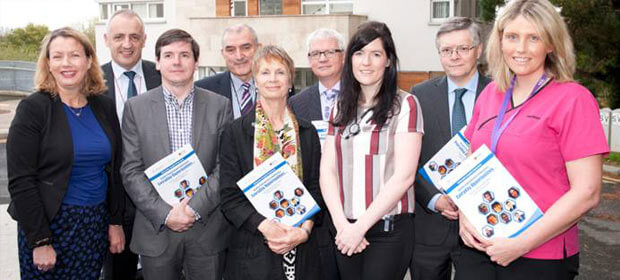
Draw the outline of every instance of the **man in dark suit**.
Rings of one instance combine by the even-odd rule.
[[[413,87],[412,92],[419,100],[425,123],[425,133],[419,162],[420,166],[424,164],[468,122],[473,111],[475,100],[490,80],[478,72],[477,63],[483,50],[479,25],[468,18],[454,17],[442,24],[436,36],[436,44],[445,76],[433,79]],[[458,232],[458,209],[448,197],[440,193],[437,188],[418,174],[415,185],[416,208],[415,229],[415,246],[411,269],[414,280],[435,279],[449,280],[453,262],[458,261],[460,238]]]
[[[119,10],[109,19],[104,39],[106,44],[110,51],[112,60],[102,66],[108,89],[106,95],[114,100],[118,119],[121,120],[125,102],[128,98],[145,92],[161,85],[161,77],[153,62],[142,60],[141,58],[146,36],[141,18],[131,10]],[[118,254],[109,254],[104,263],[104,280],[123,279],[136,279],[138,256],[130,251],[127,245],[122,253]],[[123,230],[125,234],[126,244],[131,242],[132,233],[135,214],[135,207],[130,198],[126,195],[125,204],[125,213],[123,221]]]
[[[215,92],[231,100],[232,108],[235,119],[247,113],[253,108],[256,101],[256,91],[251,68],[252,60],[256,51],[260,46],[256,33],[253,28],[245,24],[240,24],[226,28],[222,37],[222,46],[221,53],[229,70],[209,77],[203,78],[195,83],[195,86]]]
[[[337,99],[338,94],[340,90],[340,79],[344,63],[344,36],[334,30],[321,28],[309,35],[307,40],[308,58],[309,63],[313,72],[318,78],[319,82],[303,90],[298,94],[294,95],[289,102],[293,111],[306,120],[320,120],[327,121],[332,107]]]
[[[319,82],[303,90],[289,99],[289,104],[291,108],[296,114],[300,118],[311,121],[316,125],[316,121],[327,121],[340,89],[340,79],[344,63],[344,52],[345,44],[343,35],[334,30],[321,28],[310,34],[307,39],[308,60],[314,74],[318,77]],[[330,218],[327,213],[321,223],[317,223],[314,229],[316,233],[324,275],[323,279],[329,280],[340,279],[336,263],[335,254],[334,237],[329,231]],[[321,137],[321,142],[325,138]]]

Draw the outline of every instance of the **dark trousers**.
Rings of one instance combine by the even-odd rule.
[[[450,223],[448,233],[445,239],[439,244],[433,245],[421,244],[417,238],[414,247],[413,257],[410,268],[414,280],[451,280],[452,265],[460,255],[460,238],[458,232],[458,223]]]
[[[133,227],[132,224],[123,225],[123,229],[125,236],[125,249],[121,253],[115,254],[110,254],[109,249],[104,263],[103,276],[105,280],[119,280],[123,279],[132,280],[136,279],[138,259],[138,255],[134,254],[129,248],[131,241]]]
[[[316,235],[320,257],[320,262],[322,267],[323,275],[322,279],[327,280],[340,280],[340,277],[336,261],[336,257],[335,236],[330,232],[329,227],[331,223],[331,219],[328,213],[325,213],[323,220],[321,225],[316,225],[313,229]]]
[[[545,260],[539,259],[519,258],[506,267],[502,267],[491,261],[489,257],[483,252],[463,246],[461,250],[461,255],[455,262],[456,269],[455,280],[466,280],[470,279],[489,280],[530,280],[534,279],[557,280],[569,280],[573,279],[578,275],[579,261],[579,254],[574,255],[560,260]]]
[[[341,278],[345,280],[372,280],[376,279],[389,280],[402,280],[410,263],[413,249],[414,235],[413,215],[409,214],[396,215],[393,230],[384,233],[384,221],[382,220],[369,229],[365,236],[370,244],[362,253],[352,255],[351,258],[336,251],[336,259]]]

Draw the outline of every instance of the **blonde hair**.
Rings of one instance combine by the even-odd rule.
[[[69,38],[73,38],[83,46],[86,57],[91,59],[91,66],[87,72],[82,90],[82,94],[86,96],[95,95],[100,95],[107,89],[103,75],[97,59],[95,51],[93,46],[87,37],[82,33],[70,27],[66,27],[57,29],[46,35],[42,42],[41,49],[39,54],[35,76],[35,89],[39,91],[50,93],[53,97],[58,95],[58,87],[55,79],[51,73],[49,67],[49,48],[52,41],[58,37]]]
[[[487,60],[489,64],[489,71],[501,91],[505,91],[508,87],[513,74],[504,58],[501,47],[501,42],[505,26],[511,21],[515,19],[519,16],[523,17],[535,26],[545,45],[552,48],[552,52],[547,54],[545,61],[545,70],[549,76],[560,82],[573,81],[573,76],[576,66],[573,44],[566,25],[564,21],[551,3],[547,0],[512,0],[505,6],[496,20],[488,40],[487,53]]]
[[[279,62],[283,64],[287,69],[290,78],[291,86],[294,82],[295,72],[295,68],[294,63],[292,59],[283,48],[273,45],[268,45],[260,48],[255,55],[253,59],[252,66],[252,72],[254,76],[257,75],[259,67],[261,62],[266,61],[266,62],[274,60]]]

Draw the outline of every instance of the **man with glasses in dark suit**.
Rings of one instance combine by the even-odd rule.
[[[434,155],[457,133],[466,125],[472,114],[475,100],[490,80],[478,72],[477,63],[483,50],[480,26],[470,18],[454,17],[442,24],[436,36],[436,45],[441,63],[446,75],[425,82],[413,87],[412,92],[418,99],[422,110],[425,123],[425,130],[419,163],[424,165]],[[433,279],[450,280],[452,265],[459,256],[458,208],[447,196],[440,193],[437,188],[418,174],[415,183],[416,214],[415,223],[415,244],[413,258],[410,268],[414,279],[419,280]]]

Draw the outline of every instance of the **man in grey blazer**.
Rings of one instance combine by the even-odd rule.
[[[107,47],[109,48],[112,60],[101,66],[108,89],[105,94],[114,100],[118,119],[121,120],[125,102],[128,98],[145,92],[161,85],[161,76],[152,62],[141,59],[146,37],[143,23],[139,15],[131,10],[119,10],[112,15],[108,21],[104,38]],[[125,279],[135,280],[137,270],[138,256],[127,247],[119,254],[109,254],[105,259],[103,274],[104,280]],[[127,245],[131,242],[135,212],[135,207],[130,198],[126,195],[125,204],[125,210],[122,227]]]
[[[345,44],[343,35],[332,29],[320,28],[309,35],[306,41],[308,53],[308,60],[312,70],[315,75],[319,80],[317,83],[303,90],[289,99],[289,104],[291,109],[297,117],[310,121],[327,121],[332,108],[336,101],[340,87],[340,79],[344,63],[344,52]],[[331,222],[329,215],[324,215],[323,221],[316,224],[314,230],[316,233],[321,261],[324,280],[335,280],[340,279],[335,256],[334,236],[329,231],[329,226]]]
[[[227,27],[222,36],[222,44],[221,53],[229,70],[212,76],[203,78],[195,83],[195,86],[215,92],[231,100],[231,105],[235,119],[247,113],[253,108],[256,101],[256,89],[251,70],[252,60],[257,49],[261,46],[258,40],[256,33],[253,28],[245,24],[240,24]]]
[[[424,164],[468,122],[473,111],[475,100],[490,80],[479,73],[477,69],[477,62],[483,51],[479,26],[469,18],[455,17],[442,24],[436,36],[436,42],[441,64],[446,74],[413,87],[412,92],[419,100],[425,123],[425,132],[419,162],[420,166]],[[441,194],[437,189],[418,174],[415,184],[416,210],[415,227],[415,245],[411,269],[414,280],[434,279],[450,280],[452,264],[458,262],[460,238],[458,232],[458,209],[447,196]]]
[[[199,46],[188,33],[179,29],[172,29],[163,33],[156,42],[156,64],[162,75],[162,86],[127,101],[123,116],[123,164],[121,169],[125,188],[137,207],[132,241],[130,246],[133,251],[141,255],[144,279],[178,279],[183,273],[187,279],[221,279],[230,227],[219,210],[219,168],[218,159],[219,137],[224,125],[232,119],[230,101],[212,92],[194,87],[193,78],[199,54]],[[187,143],[192,145],[208,176],[207,183],[190,199],[170,206],[160,197],[144,174],[144,170],[159,160]]]

